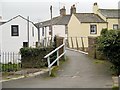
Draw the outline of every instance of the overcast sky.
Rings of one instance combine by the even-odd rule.
[[[67,13],[68,15],[70,12],[70,8],[74,3],[76,6],[76,8],[78,13],[83,12],[92,12],[92,7],[94,2],[97,2],[99,6],[99,8],[110,8],[117,9],[118,7],[118,3],[120,0],[2,0],[2,2],[0,4],[0,15],[2,15],[3,19],[7,20],[12,18],[13,17],[17,15],[21,15],[25,17],[29,16],[32,21],[36,22],[45,20],[50,19],[50,5],[54,6],[53,7],[53,16],[58,16],[59,14],[59,9],[63,7],[64,6],[66,7]]]

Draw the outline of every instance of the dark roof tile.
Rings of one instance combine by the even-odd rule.
[[[92,13],[78,13],[74,15],[78,18],[78,19],[80,22],[85,23],[106,23],[101,17],[96,14]]]
[[[104,16],[107,18],[116,18],[120,17],[119,14],[120,16],[120,9],[99,9],[98,11]]]

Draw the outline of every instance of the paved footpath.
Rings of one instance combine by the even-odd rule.
[[[41,75],[39,76],[27,78],[16,80],[5,82],[2,83],[3,88],[111,88],[112,86],[112,77],[109,72],[109,70],[106,64],[96,63],[95,64],[95,60],[91,59],[86,55],[76,52],[67,50],[67,55],[69,59],[68,61],[67,61],[61,66],[59,71],[58,72],[58,76],[53,78],[42,76]]]

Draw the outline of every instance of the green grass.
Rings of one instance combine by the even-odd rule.
[[[95,60],[94,63],[99,64],[105,64],[107,62],[103,60]]]
[[[114,87],[113,85],[112,90],[119,90],[119,87],[115,86]]]

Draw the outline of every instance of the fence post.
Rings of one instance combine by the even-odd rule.
[[[57,59],[59,56],[59,50],[57,50]],[[57,61],[57,66],[59,66],[59,58]]]
[[[82,47],[83,52],[84,50],[84,46],[83,37],[81,37]]]
[[[79,50],[78,41],[76,36],[76,42],[77,50]]]
[[[72,48],[74,48],[73,43],[73,38],[71,36],[71,40]]]

